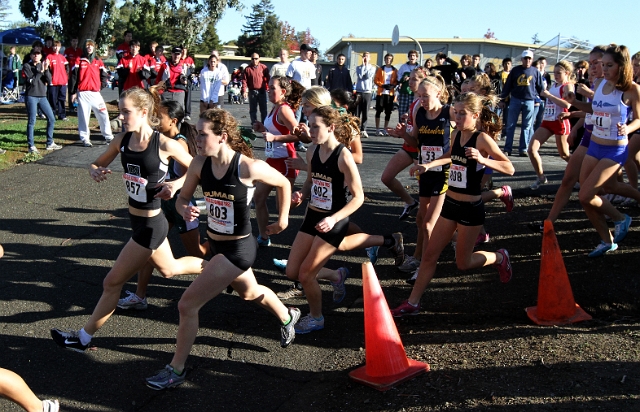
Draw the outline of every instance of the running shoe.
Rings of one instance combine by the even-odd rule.
[[[129,309],[141,310],[145,310],[148,308],[147,299],[138,297],[135,293],[127,290],[127,296],[124,298],[118,300],[117,308],[128,310]]]
[[[291,318],[290,322],[286,325],[281,325],[281,347],[285,348],[289,346],[293,342],[295,338],[295,325],[300,318],[301,314],[300,310],[294,307],[289,307],[288,311]]]
[[[622,203],[626,198],[626,197],[619,195],[614,195],[610,201],[613,204],[618,205]]]
[[[392,316],[398,318],[405,316],[409,316],[418,315],[420,311],[420,303],[416,306],[409,303],[406,299],[401,305],[396,308],[391,310]]]
[[[361,138],[367,138],[369,137],[368,133],[364,130],[362,131],[361,132]]]
[[[384,136],[389,136],[389,135],[386,129],[383,129],[383,132]]]
[[[501,187],[503,194],[499,199],[501,201],[505,204],[507,212],[511,212],[514,206],[514,200],[511,187],[507,185]]]
[[[83,143],[83,147],[93,147],[93,144],[89,141],[84,141]]]
[[[299,289],[294,286],[290,289],[286,291],[282,292],[279,292],[276,294],[278,298],[282,300],[286,300],[294,298],[304,298],[305,296],[304,290],[300,289]]]
[[[407,279],[406,282],[407,283],[411,285],[414,285],[417,279],[419,271],[419,269],[416,269],[413,274],[411,278]]]
[[[105,138],[105,140],[106,144],[110,144],[113,139],[113,137],[111,138]]]
[[[156,375],[149,377],[145,379],[147,387],[148,387],[154,390],[161,390],[178,386],[185,382],[186,374],[186,370],[179,376],[170,365],[166,365],[162,370],[157,371]]]
[[[631,217],[625,214],[623,220],[615,222],[614,233],[614,243],[617,243],[623,240],[627,235],[632,221]]]
[[[59,412],[59,404],[58,400],[43,400],[42,403],[43,408],[43,412]]]
[[[503,261],[499,264],[494,264],[498,271],[500,276],[500,280],[502,283],[506,283],[510,281],[512,277],[512,267],[510,262],[510,258],[507,249],[500,249],[495,253],[503,255]]]
[[[487,233],[483,234],[481,232],[478,236],[474,247],[476,247],[481,244],[484,243],[488,243],[489,241],[489,234]]]
[[[286,259],[279,259],[273,258],[273,263],[276,268],[282,271],[285,271],[287,266],[288,260]]]
[[[620,202],[620,206],[625,207],[631,207],[637,205],[637,203],[635,199],[630,198],[626,198],[621,204]]]
[[[30,146],[28,150],[28,153],[39,153],[39,150],[34,146]]]
[[[533,190],[537,190],[542,185],[548,183],[548,180],[545,175],[542,180],[538,178],[534,183],[530,185],[530,189]]]
[[[295,145],[296,151],[305,152],[307,151],[307,149],[302,142],[299,142]]]
[[[412,205],[405,204],[404,209],[400,216],[399,215],[399,220],[406,220],[409,216],[419,205],[418,201],[417,200],[416,202],[414,198],[414,202]]]
[[[403,239],[402,233],[398,232],[391,234],[395,241],[394,245],[388,248],[390,252],[394,255],[395,263],[394,261],[395,266],[400,266],[404,261],[405,256],[404,252],[404,248]]]
[[[615,243],[608,244],[603,241],[601,241],[599,245],[591,252],[588,255],[588,257],[599,257],[609,252],[614,251],[618,248],[618,245]]]
[[[82,345],[77,331],[73,331],[65,332],[55,328],[50,330],[51,335],[55,343],[61,347],[79,352],[83,352],[87,349],[89,345]]]
[[[373,246],[365,249],[371,263],[374,265],[377,263],[379,251],[379,246]]]
[[[261,238],[263,237],[259,235],[257,238],[257,242],[260,248],[261,247],[267,247],[271,246],[271,241],[269,237],[265,238],[267,239]]]
[[[377,129],[376,135],[379,136],[384,136],[384,133],[382,129]]]
[[[400,271],[408,273],[414,272],[419,266],[421,261],[412,256],[408,256],[402,264],[398,268]]]
[[[322,319],[318,320],[314,318],[309,314],[302,318],[296,323],[295,328],[295,334],[306,334],[318,330],[322,330],[324,327],[324,316]]]
[[[59,150],[62,149],[62,146],[59,145],[54,142],[46,146],[46,150],[49,151]]]
[[[346,289],[344,284],[349,274],[349,270],[345,267],[340,267],[337,271],[340,279],[336,283],[330,282],[333,288],[333,303],[337,304],[343,301],[343,300],[346,295]]]

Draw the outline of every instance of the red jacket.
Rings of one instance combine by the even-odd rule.
[[[248,88],[248,90],[267,90],[270,78],[269,71],[266,65],[260,63],[256,66],[249,65],[245,68],[242,82],[243,90]]]
[[[82,58],[78,57],[74,65],[74,73],[77,78],[76,82],[77,88],[76,88],[78,92],[86,91],[99,92],[101,89],[101,76],[102,72],[106,73],[106,69],[101,59],[95,57],[92,63],[86,58]]]
[[[58,54],[53,53],[46,56],[46,60],[48,60],[50,65],[50,69],[52,73],[52,79],[51,86],[66,86],[68,82],[68,62],[64,56],[58,53]]]
[[[138,53],[135,57],[130,54],[121,59],[117,67],[119,75],[122,73],[126,73],[126,79],[123,86],[123,91],[136,86],[144,88],[143,78],[140,72],[145,69],[148,70],[147,59]]]

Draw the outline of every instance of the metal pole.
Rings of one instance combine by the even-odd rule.
[[[560,61],[560,33],[558,34],[557,49],[557,54],[556,63]]]
[[[420,51],[419,61],[419,65],[422,66],[423,64],[423,53],[422,48],[420,44],[417,40],[410,36],[403,36],[401,37],[406,37],[414,41],[417,45]]]

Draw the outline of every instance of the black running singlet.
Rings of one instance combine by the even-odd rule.
[[[450,141],[450,105],[443,105],[441,112],[435,119],[428,119],[426,109],[420,107],[416,114],[416,119],[414,127],[417,131],[418,139],[418,147],[420,163],[425,164],[441,157],[449,151]],[[429,169],[429,172],[440,172],[445,171],[450,167],[448,165]]]
[[[346,192],[344,182],[344,174],[339,170],[338,163],[340,153],[345,146],[340,144],[333,151],[324,163],[320,159],[319,150],[321,146],[316,146],[311,162],[311,173],[312,183],[310,201],[308,204],[319,210],[333,213],[343,208],[346,204]]]
[[[481,181],[484,174],[484,166],[477,163],[477,160],[467,158],[465,155],[465,147],[471,147],[475,148],[477,143],[477,139],[480,133],[479,131],[474,133],[467,143],[463,148],[460,144],[461,132],[458,132],[455,137],[451,151],[451,158],[452,162],[449,173],[448,190],[458,193],[476,196],[481,194]]]
[[[205,159],[201,172],[200,182],[206,203],[208,217],[207,222],[208,230],[216,234],[225,235],[243,236],[251,233],[250,214],[250,204],[255,187],[246,186],[240,179],[240,153],[236,152],[226,173],[220,180],[213,175],[211,156]]]
[[[151,210],[160,209],[161,205],[161,199],[153,197],[158,193],[157,186],[161,183],[163,183],[169,166],[160,159],[160,134],[156,131],[152,136],[147,147],[144,151],[138,152],[130,150],[128,146],[132,135],[131,132],[125,134],[122,140],[120,149],[121,157],[121,161],[124,171],[123,178],[126,190],[129,197],[129,205],[135,208],[143,210]]]

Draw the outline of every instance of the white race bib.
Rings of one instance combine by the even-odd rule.
[[[332,183],[323,180],[312,178],[311,199],[310,204],[315,207],[324,210],[331,210],[332,204]]]
[[[231,201],[205,197],[208,214],[208,225],[218,233],[233,234],[234,230],[234,213],[233,202]]]
[[[272,142],[266,141],[265,144],[265,155],[267,158],[271,158],[274,157],[274,143]]]
[[[443,146],[421,146],[421,163],[429,163],[443,156]],[[429,171],[440,172],[442,171],[442,166],[436,166],[438,167],[429,168]]]
[[[594,112],[591,117],[591,121],[593,125],[593,130],[592,134],[597,137],[605,139],[611,139],[611,117],[610,113],[595,111]]]
[[[593,116],[589,113],[587,113],[585,117],[584,125],[593,125],[591,117]]]
[[[128,196],[132,199],[139,202],[143,203],[147,203],[147,193],[146,188],[148,181],[141,177],[132,175],[128,173],[123,173],[123,179]]]
[[[449,171],[449,175],[448,184],[449,186],[463,189],[467,187],[467,167],[461,165],[451,164]]]
[[[557,115],[556,110],[557,106],[553,103],[548,100],[545,106],[544,114],[543,119],[545,121],[556,121],[557,119]]]

